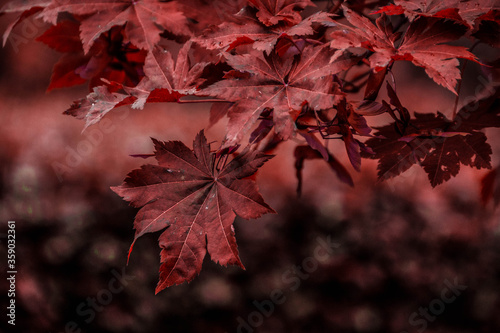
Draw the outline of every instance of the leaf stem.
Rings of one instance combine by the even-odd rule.
[[[460,94],[461,89],[463,80],[463,76],[466,66],[468,62],[466,58],[464,62],[462,65],[460,70],[461,76],[460,80],[458,82],[457,91],[456,95],[453,109],[452,118],[453,119],[456,117],[458,106]],[[472,52],[472,51],[480,42],[481,41],[477,41],[470,47],[469,51]]]
[[[229,102],[224,100],[212,99],[207,99],[189,100],[180,100],[180,99],[176,102],[181,104],[188,103],[209,103],[220,102],[231,103]]]
[[[328,13],[332,14],[336,13],[338,9],[339,9],[344,1],[343,0],[339,0],[334,6],[333,3],[334,3],[333,0],[332,1],[332,5],[333,5],[328,11]]]

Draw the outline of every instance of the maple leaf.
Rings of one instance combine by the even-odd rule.
[[[463,34],[454,24],[449,21],[444,21],[437,19],[427,18],[420,18],[411,24],[406,33],[403,41],[398,50],[398,55],[406,59],[411,60],[413,64],[424,68],[428,76],[437,83],[447,88],[456,94],[455,86],[457,81],[461,76],[458,68],[459,62],[457,58],[461,58],[473,61],[477,58],[464,47],[448,45],[443,44],[457,39]]]
[[[225,145],[231,145],[239,141],[257,120],[265,108],[274,109],[273,116],[275,131],[284,139],[290,138],[294,130],[294,121],[305,100],[316,110],[330,108],[339,101],[342,95],[333,79],[334,75],[351,66],[357,59],[353,57],[342,57],[331,63],[329,62],[330,56],[327,46],[307,46],[300,56],[281,58],[273,52],[268,56],[262,54],[228,55],[228,64],[238,71],[244,71],[249,75],[235,75],[235,71],[228,73],[227,78],[200,91],[200,94],[215,96],[234,103],[228,111],[229,120]]]
[[[135,87],[121,87],[129,94],[136,99],[131,107],[142,109],[147,102],[178,102],[181,97],[188,95],[193,95],[197,94],[197,88],[206,80],[201,77],[208,63],[204,62],[199,62],[192,66],[189,57],[189,52],[191,48],[192,42],[188,40],[180,50],[175,63],[170,52],[158,46],[155,47],[153,51],[148,53],[145,61],[144,70],[146,77]]]
[[[279,38],[290,38],[300,36],[312,35],[314,33],[313,24],[318,23],[327,26],[333,24],[333,21],[327,13],[323,12],[318,12],[301,21],[295,25],[280,25],[268,27],[252,19],[243,17],[237,22],[225,22],[217,26],[207,30],[200,36],[195,38],[194,41],[204,47],[211,50],[216,49],[223,50],[227,52],[240,45],[251,44],[254,49],[270,54],[277,42]]]
[[[430,183],[434,187],[458,174],[461,164],[477,168],[491,168],[490,157],[492,151],[484,133],[478,131],[487,127],[500,127],[500,120],[498,103],[499,89],[493,94],[470,102],[459,111],[453,121],[449,120],[442,114],[427,114],[415,113],[415,117],[406,124],[401,133],[400,127],[396,130],[396,123],[377,128],[376,136],[366,141],[366,145],[373,149],[374,155],[365,154],[364,156],[375,159],[379,159],[378,170],[379,179],[387,179],[399,175],[415,164],[420,164],[428,175]]]
[[[487,13],[492,10],[500,9],[500,6],[497,0],[471,0],[467,1],[459,0],[399,0],[395,0],[394,3],[383,7],[373,14],[382,13],[389,15],[398,15],[403,14],[412,19],[422,16],[449,19],[472,28],[475,20],[482,15]]]
[[[124,45],[122,32],[120,27],[115,27],[98,38],[87,54],[84,54],[78,34],[79,30],[79,22],[72,20],[64,20],[45,31],[37,40],[60,52],[65,52],[60,60],[55,64],[48,90],[49,91],[55,88],[68,87],[81,84],[90,79],[90,89],[103,84],[101,78],[111,81],[117,81],[127,85],[134,86],[138,84],[143,75],[143,68],[146,52],[138,49],[131,45]]]
[[[480,17],[481,20],[479,26],[477,26],[472,36],[483,42],[488,44],[495,48],[500,48],[500,40],[498,37],[500,34],[500,10],[496,11],[492,11]]]
[[[127,87],[115,82],[106,82],[109,84],[95,87],[92,92],[84,98],[74,101],[70,107],[63,114],[70,115],[81,120],[85,120],[84,130],[88,127],[97,123],[109,112],[114,109],[123,106],[130,105],[136,109],[140,109],[144,107],[145,103],[153,103],[176,102],[184,95],[174,90],[170,91],[167,89],[155,89],[151,91],[147,85],[144,90],[141,83],[135,87]],[[114,87],[110,91],[110,85]]]
[[[392,58],[396,53],[395,42],[400,37],[398,33],[393,33],[391,24],[386,22],[384,17],[377,19],[375,25],[367,18],[362,16],[344,6],[344,14],[347,20],[351,23],[352,27],[337,22],[337,29],[330,34],[332,40],[330,45],[334,49],[343,51],[349,48],[365,48],[373,52],[370,58],[370,66],[375,69],[386,67]]]
[[[247,0],[219,0],[215,1],[211,0],[184,0],[178,3],[185,16],[190,19],[189,25],[196,34],[197,35],[210,26],[215,26],[227,21],[237,21],[240,13],[245,10],[243,9],[247,4]]]
[[[74,116],[76,119],[85,120],[86,123],[84,129],[98,122],[111,110],[121,105],[132,104],[133,100],[126,94],[109,91],[107,86],[101,86],[93,87],[93,91],[84,98],[74,101],[72,105],[63,114]]]
[[[146,57],[144,68],[144,73],[149,81],[148,85],[151,90],[158,88],[168,89],[170,91],[175,90],[185,95],[195,93],[197,87],[205,81],[201,78],[204,68],[209,64],[205,62],[196,63],[193,67],[189,59],[189,53],[192,43],[190,40],[183,45],[179,52],[175,64],[171,53],[157,45]]]
[[[343,3],[351,9],[357,12],[358,13],[363,13],[367,11],[369,9],[373,10],[374,8],[378,8],[381,6],[385,5],[390,1],[388,0],[378,0],[372,1],[363,0],[359,1],[345,1],[341,2],[335,6],[339,6]]]
[[[64,53],[69,53],[83,51],[81,43],[79,36],[79,29],[80,23],[76,20],[63,20],[57,23],[59,24],[53,26],[46,30],[43,34],[39,36],[36,40],[42,42],[51,48],[59,52]]]
[[[411,61],[414,65],[424,68],[428,76],[439,84],[456,94],[455,87],[461,76],[458,68],[459,62],[457,58],[477,61],[475,56],[464,47],[444,44],[455,40],[462,36],[465,32],[464,28],[449,21],[437,18],[425,17],[420,17],[411,23],[406,31],[403,39],[399,46],[394,45],[400,34],[393,33],[391,24],[386,22],[383,16],[377,20],[375,25],[367,18],[363,17],[347,8],[344,8],[345,16],[353,27],[339,24],[339,28],[331,34],[331,48],[343,50],[353,47],[363,47],[374,53],[370,57],[370,66],[378,70],[387,67],[391,62],[399,60]]]
[[[370,158],[379,159],[378,170],[378,176],[381,180],[394,177],[404,172],[415,164],[420,164],[428,174],[429,180],[433,187],[457,175],[460,169],[460,163],[478,168],[490,168],[491,147],[487,144],[485,135],[480,132],[465,135],[459,134],[452,134],[448,137],[446,133],[436,132],[433,136],[418,132],[403,138],[394,131],[393,124],[377,128],[376,137],[368,140],[365,144],[374,150],[374,155],[363,155]],[[442,124],[446,121],[441,115],[437,117],[432,114],[423,114],[415,113],[415,118],[410,123],[418,128],[425,131],[425,124],[436,122]],[[411,141],[407,142],[410,137]]]
[[[119,1],[109,0],[74,0],[70,1],[54,1],[39,14],[46,21],[56,25],[60,12],[66,12],[76,15],[84,16],[81,23],[80,35],[85,53],[89,52],[90,48],[100,35],[116,26],[124,26],[125,36],[125,42],[130,42],[141,49],[150,50],[160,41],[160,33],[167,30],[177,35],[189,36],[190,34],[185,16],[178,9],[177,2],[162,2],[154,0],[123,0]]]
[[[196,93],[196,88],[204,81],[200,77],[207,63],[198,63],[191,67],[188,54],[192,42],[188,42],[180,49],[175,65],[171,53],[159,47],[148,53],[144,67],[145,77],[136,87],[129,87],[117,82],[109,82],[108,86],[98,86],[85,98],[74,102],[64,113],[86,121],[85,128],[98,122],[110,111],[121,106],[130,105],[136,109],[142,109],[146,103],[178,102],[181,97]],[[108,89],[111,84],[112,90]]]
[[[302,19],[298,10],[301,10],[308,6],[315,6],[313,2],[309,0],[248,0],[249,4],[258,10],[257,17],[261,22],[267,26],[272,26],[283,22],[289,25],[293,25],[299,23]]]
[[[193,151],[179,141],[161,142],[153,139],[155,146],[155,155],[158,165],[145,165],[129,174],[122,185],[111,189],[135,207],[141,208],[137,214],[134,224],[136,230],[134,242],[144,234],[165,229],[159,238],[161,253],[160,279],[156,289],[156,294],[168,286],[190,281],[200,272],[203,260],[208,251],[212,260],[222,265],[237,265],[244,268],[239,257],[232,224],[236,215],[246,219],[257,218],[264,214],[275,213],[263,200],[254,181],[246,178],[250,176],[272,156],[256,152],[246,151],[218,170],[215,153],[212,153],[202,130],[197,136],[193,145]]]
[[[433,187],[442,183],[457,175],[460,169],[460,163],[472,167],[479,169],[484,168],[491,168],[491,160],[490,156],[492,152],[491,148],[486,141],[487,139],[484,133],[479,132],[475,132],[466,136],[460,135],[455,135],[448,138],[444,137],[441,144],[436,145],[435,151],[431,150],[421,164],[428,176],[430,182]]]
[[[41,11],[53,1],[51,0],[36,0],[27,2],[26,0],[14,0],[10,1],[0,8],[0,15],[7,13],[19,13],[15,20],[10,23],[4,32],[2,39],[3,47],[5,45],[14,27],[20,23],[27,18]]]

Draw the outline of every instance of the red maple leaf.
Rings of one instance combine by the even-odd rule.
[[[467,165],[478,169],[485,168],[491,168],[490,157],[492,151],[490,146],[486,141],[486,135],[478,130],[489,127],[500,127],[500,120],[498,104],[499,89],[494,94],[472,101],[463,107],[453,120],[449,120],[442,114],[427,114],[415,113],[415,117],[402,126],[400,121],[377,129],[376,137],[366,140],[366,145],[373,149],[374,154],[367,154],[363,156],[375,159],[379,159],[378,170],[379,179],[387,179],[401,174],[415,164],[420,164],[428,175],[430,183],[434,187],[457,175],[460,169],[460,164]]]
[[[476,61],[476,57],[464,47],[445,44],[456,40],[465,33],[464,27],[463,29],[452,22],[437,18],[425,17],[420,17],[409,25],[399,46],[394,46],[400,35],[393,33],[391,25],[382,17],[376,20],[376,26],[368,19],[344,7],[345,16],[353,27],[340,24],[338,29],[331,34],[331,48],[343,50],[352,47],[362,47],[374,53],[370,56],[371,67],[376,69],[387,67],[391,62],[399,60],[411,61],[414,65],[424,68],[428,76],[438,83],[456,94],[455,87],[461,76],[458,68],[459,62],[457,58],[463,58],[469,60]]]
[[[191,28],[191,30],[196,32],[197,35],[210,26],[215,26],[225,22],[238,21],[240,17],[239,12],[245,10],[243,9],[247,4],[248,0],[219,0],[215,1],[211,0],[184,0],[178,3],[185,16],[189,19],[188,24]]]
[[[495,10],[497,11],[492,11],[480,17],[480,24],[476,25],[476,28],[472,36],[483,42],[488,44],[495,48],[500,48],[500,10]]]
[[[7,40],[15,26],[16,26],[24,20],[29,17],[41,11],[53,1],[51,0],[35,0],[27,2],[26,0],[12,0],[5,4],[0,10],[0,15],[7,13],[19,13],[14,21],[11,22],[7,27],[3,35],[3,46],[5,46]]]
[[[70,107],[64,112],[64,114],[73,116],[78,119],[85,120],[85,124],[84,129],[100,121],[109,111],[122,105],[130,105],[136,100],[125,93],[110,92],[107,86],[102,85],[93,88],[93,91],[84,98],[74,101]]]
[[[81,84],[89,80],[91,88],[102,85],[101,78],[111,81],[116,81],[125,85],[134,86],[138,84],[143,75],[143,67],[146,55],[145,51],[137,49],[132,45],[124,44],[121,27],[113,28],[98,38],[87,54],[84,54],[79,36],[79,23],[75,20],[64,20],[45,31],[37,40],[60,52],[65,52],[60,60],[55,64],[48,90]]]
[[[461,0],[395,0],[393,4],[388,5],[381,8],[374,13],[385,13],[388,15],[397,15],[404,14],[413,20],[417,17],[422,16],[450,19],[466,25],[470,27],[474,26],[474,21],[482,15],[487,13],[492,10],[496,10],[500,9],[500,5],[497,0],[469,0],[465,1]]]
[[[165,30],[177,35],[189,36],[190,32],[187,26],[187,21],[183,13],[178,10],[177,2],[162,2],[154,0],[123,0],[119,1],[111,0],[73,0],[71,1],[54,1],[39,14],[46,21],[55,25],[60,13],[67,12],[76,15],[83,16],[80,31],[80,35],[85,53],[89,52],[90,48],[100,35],[116,26],[124,26],[125,42],[130,42],[141,49],[150,50],[160,41],[160,34]]]
[[[249,4],[257,9],[258,11],[256,15],[261,22],[267,26],[272,26],[283,22],[289,25],[293,25],[299,23],[302,19],[299,10],[301,10],[308,6],[315,6],[313,2],[309,0],[248,0]]]
[[[197,87],[205,81],[201,77],[204,69],[209,63],[203,62],[196,63],[192,67],[189,57],[189,52],[191,48],[192,42],[188,41],[182,47],[179,52],[175,64],[171,53],[159,46],[155,47],[148,55],[145,62],[144,71],[148,81],[148,86],[150,90],[161,88],[167,89],[171,91],[175,90],[185,95],[195,93]]]
[[[194,39],[197,43],[208,49],[216,49],[229,51],[237,46],[247,44],[251,44],[254,49],[262,51],[268,54],[273,50],[279,38],[283,37],[290,38],[300,36],[312,35],[314,33],[313,24],[316,23],[326,25],[334,24],[328,13],[322,12],[318,12],[301,21],[295,25],[279,25],[268,27],[254,19],[243,17],[237,22],[225,22],[217,26],[207,30],[200,36]]]
[[[63,113],[72,116],[78,119],[85,120],[85,124],[84,129],[99,122],[107,113],[116,108],[123,106],[130,105],[136,109],[140,109],[144,107],[145,103],[154,103],[177,102],[184,95],[174,90],[170,91],[167,89],[157,89],[151,90],[142,88],[140,83],[137,87],[127,87],[115,82],[108,82],[107,86],[105,85],[94,87],[92,92],[84,98],[74,101],[70,107]],[[110,85],[112,88],[110,91]]]
[[[218,162],[225,160],[228,156],[222,156],[217,160],[202,131],[197,136],[193,145],[193,151],[179,141],[161,142],[153,139],[155,146],[155,155],[158,165],[145,165],[129,174],[121,186],[111,188],[134,207],[141,208],[137,214],[134,225],[136,230],[134,242],[144,234],[165,229],[159,238],[161,253],[160,279],[156,289],[156,293],[169,286],[191,281],[200,271],[207,250],[212,260],[222,265],[237,265],[243,268],[238,252],[232,224],[236,215],[246,219],[257,218],[264,214],[275,213],[263,200],[254,181],[246,178],[250,176],[272,156],[248,151],[238,156],[224,166],[219,166]]]
[[[256,53],[241,55],[228,55],[228,64],[236,70],[228,74],[226,79],[204,89],[199,93],[218,97],[235,103],[230,108],[228,112],[229,120],[226,138],[226,145],[232,145],[240,140],[245,133],[249,130],[266,108],[274,109],[273,114],[275,130],[282,138],[287,139],[294,133],[294,121],[304,102],[308,102],[311,107],[317,110],[330,108],[339,101],[342,95],[333,79],[334,75],[349,67],[358,60],[353,57],[342,57],[331,63],[328,48],[324,46],[307,46],[300,56],[280,58],[275,52],[268,56]],[[247,75],[237,74],[245,71]]]
[[[177,102],[183,96],[196,93],[196,88],[204,81],[200,77],[207,63],[198,63],[193,66],[190,65],[189,52],[192,42],[187,42],[180,50],[175,64],[170,52],[158,47],[148,54],[144,68],[146,76],[136,87],[129,87],[117,82],[109,82],[108,86],[97,86],[87,97],[74,102],[64,113],[86,121],[85,128],[98,122],[110,111],[121,106],[130,105],[136,109],[142,109],[146,103]]]

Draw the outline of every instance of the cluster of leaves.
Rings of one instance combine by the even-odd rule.
[[[156,149],[154,155],[159,165],[149,164],[131,172],[122,185],[112,189],[139,210],[135,221],[136,239],[146,233],[164,230],[160,237],[161,257],[160,279],[156,291],[193,279],[198,274],[207,251],[217,263],[243,266],[239,258],[232,224],[236,215],[248,219],[273,212],[260,195],[252,175],[271,157],[270,153],[281,143],[291,138],[302,140],[295,150],[299,194],[302,184],[301,173],[305,159],[324,159],[344,184],[353,185],[351,174],[327,148],[331,138],[343,142],[353,170],[360,171],[362,157],[378,159],[380,179],[397,176],[415,164],[422,165],[433,187],[457,175],[461,164],[479,168],[491,168],[491,149],[481,129],[500,126],[499,89],[494,83],[482,94],[459,110],[451,121],[435,109],[425,114],[411,113],[397,95],[392,67],[395,62],[406,61],[424,69],[429,78],[458,96],[462,73],[458,61],[472,61],[486,67],[467,47],[455,43],[464,36],[471,43],[485,43],[497,49],[500,23],[500,7],[496,1],[428,0],[362,1],[260,0],[194,0],[172,1],[144,0],[37,0],[33,1],[13,0],[4,6],[0,13],[17,15],[2,37],[4,44],[16,25],[31,16],[53,25],[36,39],[63,54],[54,69],[48,90],[89,82],[90,95],[75,102],[65,113],[85,121],[85,127],[95,124],[111,110],[126,105],[141,109],[146,103],[161,102],[185,103],[211,101],[210,126],[225,116],[229,119],[225,139],[217,149],[212,150],[202,130],[195,139],[192,150],[182,143],[153,141]],[[373,131],[366,118],[387,114],[394,122]],[[382,100],[378,95],[385,82],[389,100]]]

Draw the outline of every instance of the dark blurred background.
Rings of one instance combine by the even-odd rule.
[[[128,155],[153,152],[150,136],[161,140],[181,140],[189,145],[198,131],[207,126],[209,104],[190,107],[169,104],[148,106],[143,110],[118,109],[107,116],[107,127],[94,126],[82,133],[83,122],[61,114],[73,101],[86,95],[89,89],[84,86],[45,93],[58,54],[32,39],[44,29],[34,24],[16,32],[25,39],[7,43],[0,53],[0,261],[5,272],[7,220],[16,220],[16,326],[8,325],[4,314],[0,321],[0,332],[369,332],[500,332],[500,259],[499,208],[480,203],[480,179],[486,172],[463,167],[459,176],[435,189],[431,188],[423,171],[415,166],[401,177],[382,183],[376,182],[376,163],[364,159],[361,174],[354,172],[355,188],[341,184],[322,161],[306,161],[302,198],[297,198],[293,154],[294,140],[279,148],[277,155],[259,171],[257,181],[264,198],[279,214],[251,221],[236,219],[235,226],[240,254],[246,269],[220,267],[206,258],[201,274],[191,283],[169,288],[154,296],[159,264],[158,232],[139,239],[126,267],[128,249],[133,239],[133,221],[136,212],[108,188],[120,184],[128,172],[146,162]],[[437,109],[450,116],[454,96],[432,83],[422,71],[405,64],[396,65],[402,101],[413,111],[433,112]],[[489,130],[489,141],[494,150],[493,163],[499,165],[498,133]],[[222,140],[225,125],[221,123],[207,131],[208,140]],[[3,314],[6,309],[8,282],[2,277],[0,285]],[[332,147],[337,156],[348,166],[342,145]],[[478,82],[464,85],[464,97],[474,92]],[[0,32],[10,20],[0,17]],[[477,67],[468,66],[472,76]]]

